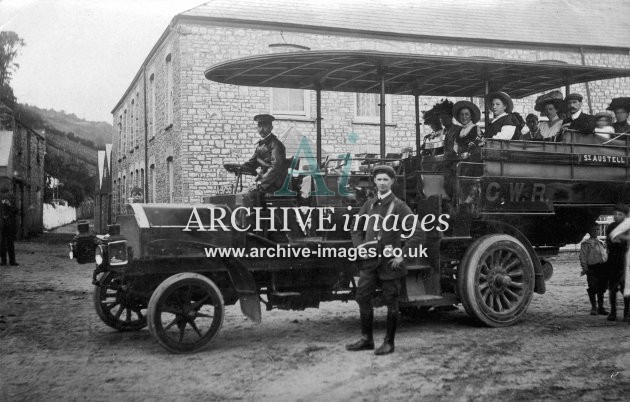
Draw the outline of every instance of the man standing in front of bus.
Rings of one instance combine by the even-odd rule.
[[[401,223],[406,216],[413,214],[409,207],[392,193],[392,186],[395,181],[396,174],[392,166],[381,165],[374,167],[373,176],[378,192],[377,196],[366,201],[360,210],[352,235],[354,246],[376,241],[378,260],[373,264],[361,267],[356,298],[360,311],[362,338],[356,342],[345,346],[348,351],[374,350],[373,331],[373,320],[374,316],[372,300],[378,284],[381,284],[383,301],[387,307],[387,317],[386,334],[383,344],[375,351],[375,355],[382,355],[394,352],[394,339],[397,326],[399,311],[399,297],[402,285],[402,279],[407,273],[404,256],[408,256],[411,249],[419,246],[424,238],[424,234],[419,225],[411,229],[412,233],[403,247],[402,242],[403,229]],[[391,230],[384,230],[383,223],[386,216],[397,215],[395,222],[399,222],[398,227]],[[394,250],[402,250],[402,256],[393,257]],[[369,218],[376,215],[375,219]],[[367,219],[363,222],[362,217]]]

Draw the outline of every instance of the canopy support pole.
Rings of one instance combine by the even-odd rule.
[[[383,68],[379,68],[378,72],[380,80],[380,137],[380,156],[383,160],[386,155],[386,128],[385,123],[386,115],[385,92],[385,76]]]
[[[416,155],[419,155],[420,150],[421,146],[420,119],[419,100],[419,96],[416,91],[414,91],[415,109],[415,119],[416,147]]]
[[[585,82],[586,93],[587,97],[587,101],[589,109],[589,113],[593,115],[593,110],[591,96],[589,84],[589,82]],[[580,46],[580,50],[582,65],[586,65],[584,50],[582,46]]]
[[[487,132],[489,125],[489,107],[492,105],[488,105],[487,100],[488,102],[489,88],[490,85],[488,80],[484,78],[484,111],[485,129]]]
[[[321,120],[322,120],[321,113],[321,89],[318,88],[316,91],[316,147],[317,167],[319,167],[322,162],[322,143]]]

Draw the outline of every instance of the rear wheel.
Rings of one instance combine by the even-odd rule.
[[[517,322],[524,314],[532,299],[534,287],[534,269],[532,260],[522,243],[514,237],[503,234],[493,234],[484,236],[476,240],[467,250],[458,269],[457,281],[459,296],[468,314],[486,325],[493,327],[509,326]]]
[[[95,286],[93,299],[96,312],[103,322],[109,326],[120,331],[134,331],[142,329],[147,325],[146,314],[146,302],[126,290],[122,282],[119,274],[112,272],[106,272],[100,278],[97,286]]]
[[[157,287],[149,301],[148,314],[149,331],[164,348],[173,353],[184,353],[197,351],[212,341],[220,329],[224,318],[225,310],[223,298],[217,286],[209,279],[201,275],[192,273],[181,273],[168,278]]]

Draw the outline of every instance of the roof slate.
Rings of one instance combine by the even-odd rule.
[[[237,20],[249,23],[263,23],[290,26],[299,26],[342,31],[366,32],[431,37],[467,39],[487,41],[607,47],[630,48],[630,1],[620,0],[480,0],[471,1],[441,0],[318,0],[214,0],[182,13],[178,16],[226,20]]]

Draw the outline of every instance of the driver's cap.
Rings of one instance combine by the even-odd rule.
[[[275,119],[275,117],[269,114],[259,114],[254,117],[254,121],[259,123],[261,122],[266,123],[270,123],[274,121]]]

